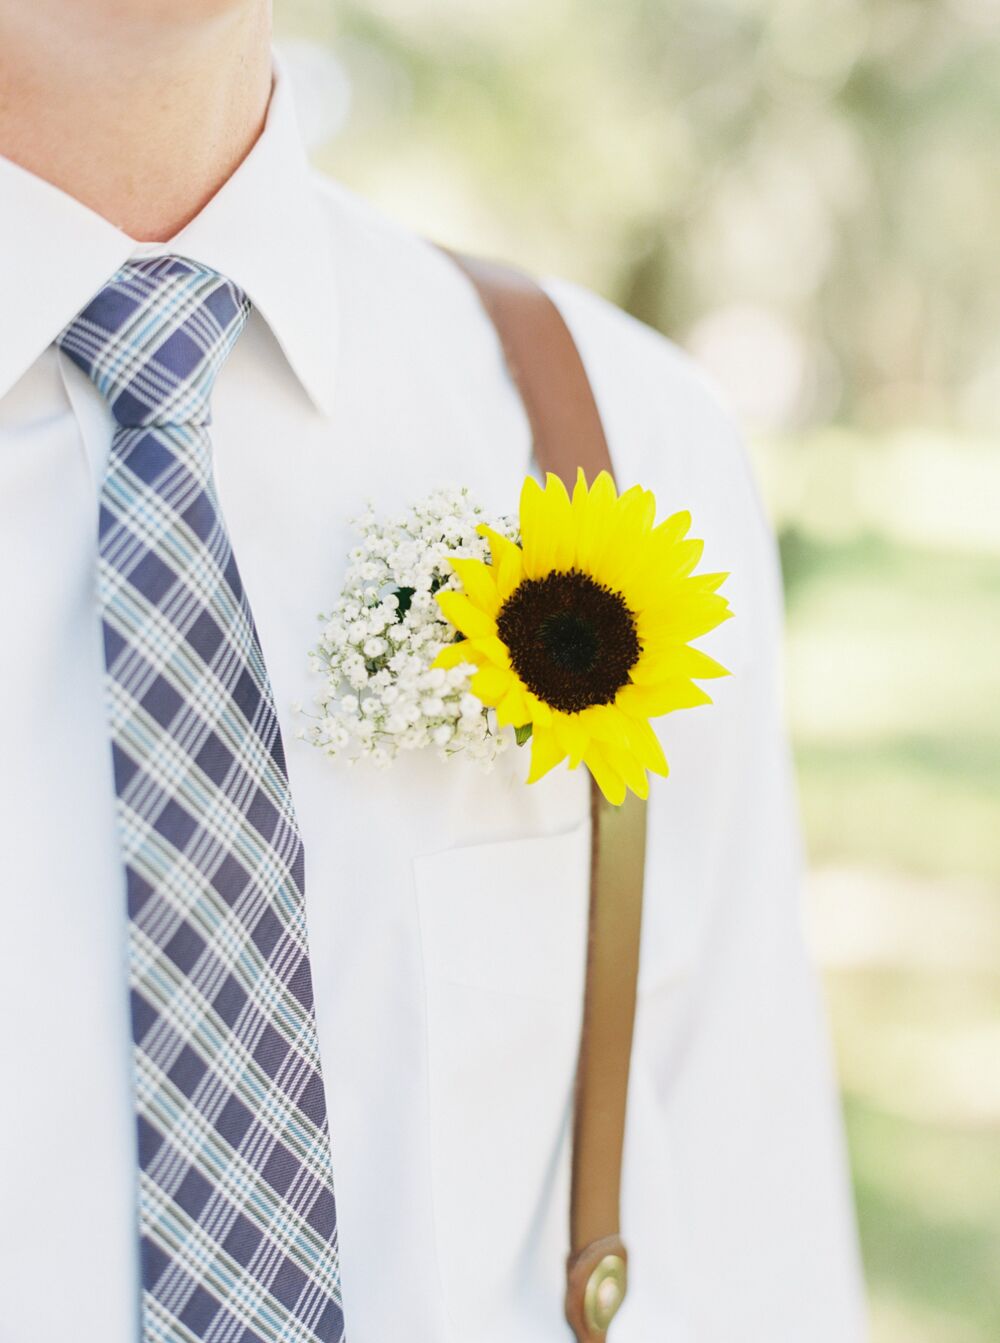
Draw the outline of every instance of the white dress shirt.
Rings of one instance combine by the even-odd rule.
[[[245,289],[255,310],[214,390],[212,436],[220,495],[275,689],[305,848],[311,952],[332,1133],[348,1335],[352,1343],[548,1343],[570,1337],[561,1317],[568,1192],[568,1120],[579,1020],[588,871],[586,774],[562,770],[526,787],[527,751],[510,750],[493,773],[414,752],[386,771],[335,765],[297,737],[291,704],[313,694],[306,657],[342,577],[354,517],[369,498],[385,514],[444,483],[468,483],[490,510],[512,511],[531,457],[528,426],[492,329],[465,278],[437,251],[309,169],[280,76],[263,136],[230,181],[169,246],[140,246],[54,187],[0,160],[0,1343],[137,1343],[136,1170],[125,947],[125,908],[95,606],[96,503],[113,430],[106,403],[51,341],[126,259],[169,250],[216,269]],[[840,1127],[822,1019],[799,925],[800,850],[777,687],[781,595],[775,557],[737,433],[695,367],[664,339],[573,284],[548,281],[591,374],[621,481],[654,488],[661,514],[690,507],[709,570],[726,569],[735,617],[704,643],[735,675],[714,685],[716,705],[659,721],[672,772],[651,794],[646,913],[624,1181],[624,1233],[632,1255],[631,1294],[613,1330],[614,1343],[848,1343],[864,1337],[862,1294]]]

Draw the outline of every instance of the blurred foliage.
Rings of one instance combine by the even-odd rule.
[[[810,912],[826,980],[845,1102],[876,1343],[994,1343],[1000,1336],[1000,651],[1000,458],[994,440],[1000,421],[1000,191],[1000,0],[355,0],[277,0],[277,22],[318,163],[428,236],[582,281],[688,346],[716,372],[750,429],[764,497],[779,531],[788,603],[788,700],[811,860]]]
[[[993,0],[500,0],[277,0],[283,32],[330,42],[353,84],[353,106],[348,128],[322,155],[336,174],[430,233],[584,281],[682,341],[698,330],[724,367],[763,331],[780,384],[759,410],[770,428],[837,418],[874,425],[919,420],[990,430],[1000,425],[1000,248],[1000,175],[996,170],[996,128],[1000,121],[1000,4]],[[730,313],[732,329],[721,334],[703,323],[713,313]]]
[[[997,702],[1000,655],[1000,568],[995,559],[903,548],[872,534],[852,544],[821,542],[791,528],[782,535],[782,552],[789,560],[789,696],[813,862],[835,862],[846,858],[929,876],[970,875],[1000,881],[1000,713]]]

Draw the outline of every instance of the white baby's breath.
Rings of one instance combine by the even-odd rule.
[[[494,714],[469,689],[476,667],[469,662],[446,670],[430,666],[442,648],[457,636],[433,599],[436,591],[461,588],[448,558],[489,559],[489,543],[475,531],[484,522],[512,540],[517,540],[517,519],[489,517],[464,488],[442,488],[384,524],[370,506],[354,523],[361,543],[351,549],[342,592],[330,612],[319,617],[322,628],[317,645],[309,654],[309,667],[322,678],[309,724],[300,735],[331,757],[364,758],[383,768],[401,751],[433,745],[445,759],[461,751],[489,767],[510,736],[497,730]]]

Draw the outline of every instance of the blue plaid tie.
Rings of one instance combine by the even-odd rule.
[[[255,627],[218,504],[207,429],[212,383],[246,323],[250,304],[235,286],[202,266],[170,257],[126,264],[62,333],[57,342],[106,396],[117,424],[100,501],[98,583],[119,828],[126,874],[138,1141],[143,1343],[339,1343],[344,1333],[330,1148],[306,938],[302,845],[293,809],[274,703]]]

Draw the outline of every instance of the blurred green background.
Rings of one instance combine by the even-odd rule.
[[[781,541],[787,591],[789,703],[812,867],[808,897],[813,940],[824,971],[840,1066],[876,1343],[995,1343],[1000,1337],[1000,808],[1000,199],[1000,0],[502,0],[277,0],[278,32],[315,160],[343,181],[430,236],[585,282],[691,349],[716,374],[749,430],[764,494]]]

